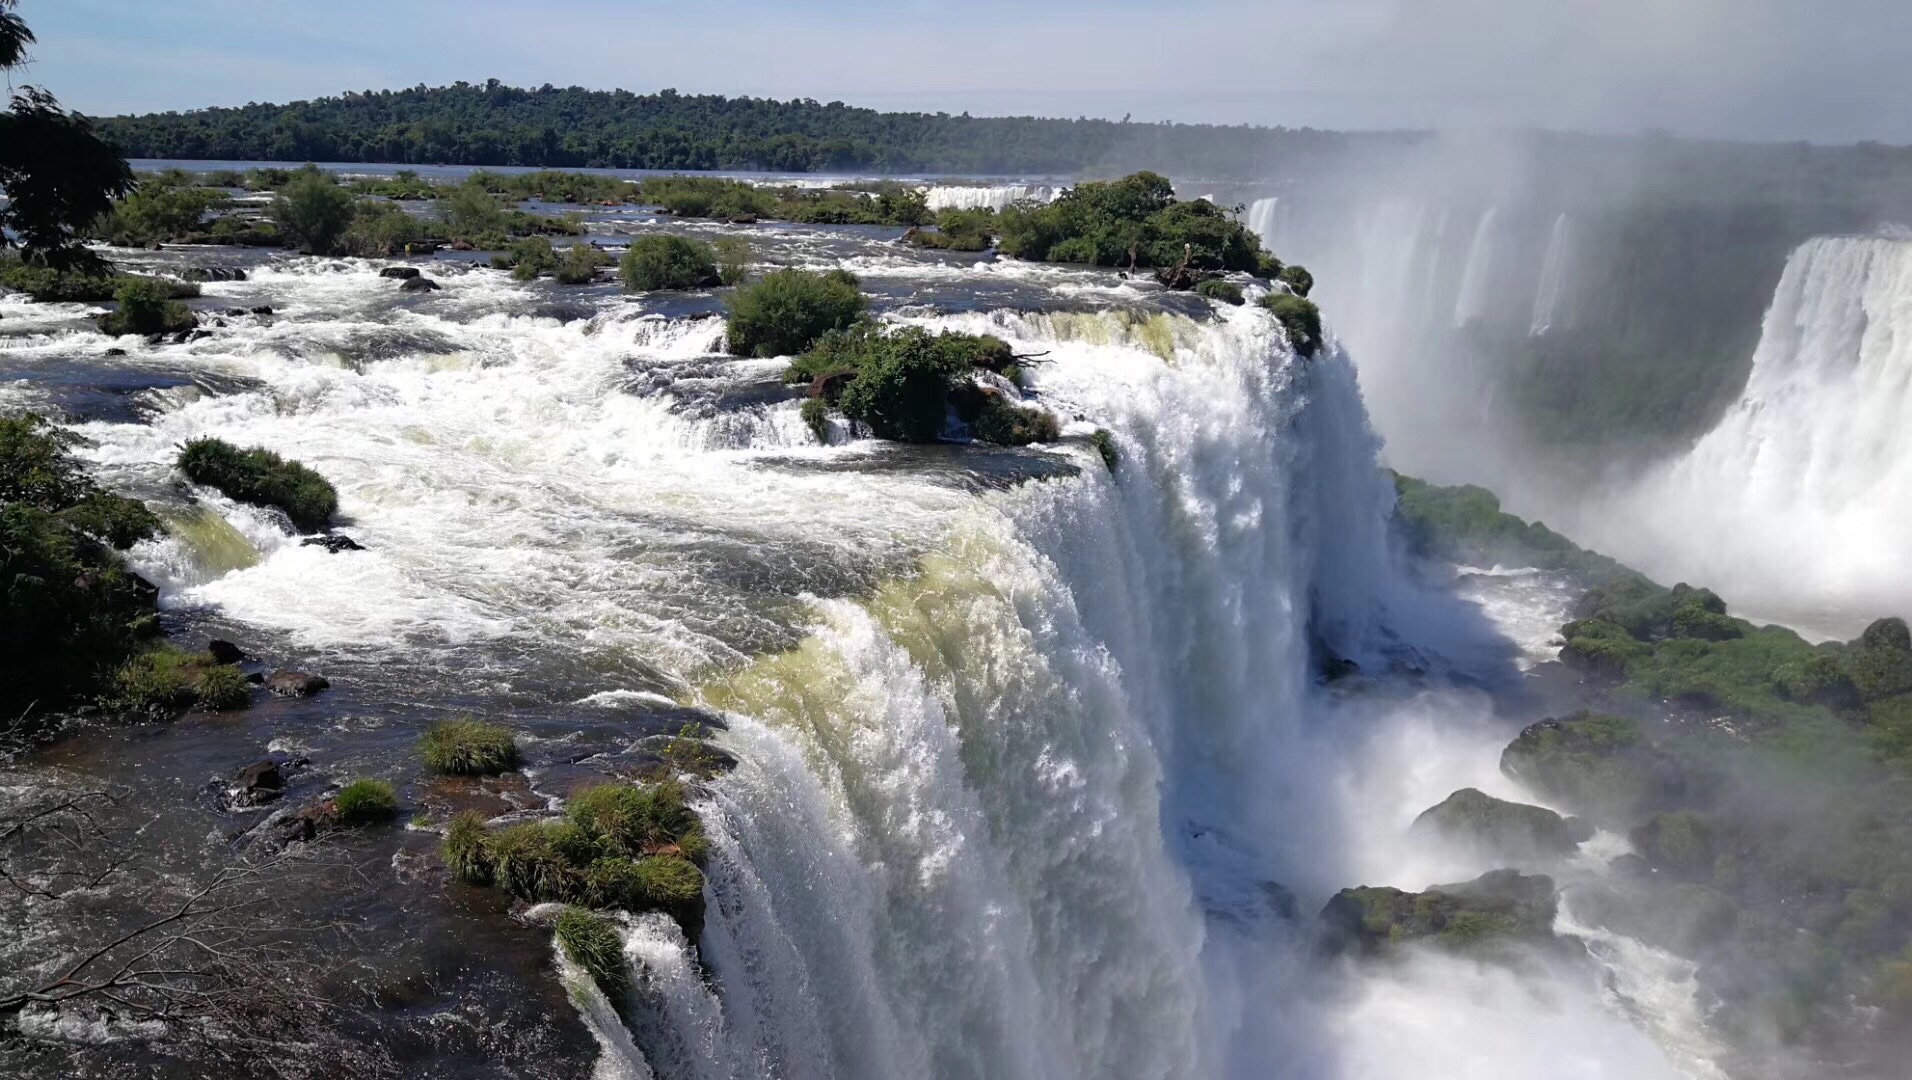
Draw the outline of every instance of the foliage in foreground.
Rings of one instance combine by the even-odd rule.
[[[35,301],[89,303],[111,301],[121,287],[132,281],[151,281],[164,288],[168,299],[184,299],[200,296],[201,290],[199,284],[167,278],[105,272],[61,271],[50,267],[28,264],[14,258],[0,259],[0,289],[25,293]]]
[[[420,752],[426,766],[433,771],[450,775],[494,775],[517,767],[518,751],[514,736],[509,729],[467,717],[434,724],[420,739]]]
[[[623,941],[614,924],[601,915],[575,908],[567,908],[558,916],[555,926],[555,936],[567,956],[590,976],[614,1007],[621,1008],[630,984],[629,969],[623,954]]]
[[[1324,341],[1323,330],[1319,309],[1313,302],[1297,295],[1286,293],[1273,293],[1261,299],[1261,305],[1272,313],[1284,329],[1295,352],[1304,358],[1314,356]]]
[[[38,416],[0,417],[0,634],[8,645],[0,651],[0,714],[17,718],[38,702],[42,708],[57,707],[101,689],[105,677],[158,633],[153,591],[129,571],[115,552],[158,533],[159,522],[142,503],[105,492],[88,477],[69,449],[71,440]]]
[[[297,528],[312,532],[326,527],[337,510],[337,495],[333,486],[315,471],[262,448],[242,449],[210,436],[187,442],[178,456],[178,467],[193,483],[213,487],[236,501],[281,509]]]
[[[717,285],[721,280],[712,249],[708,244],[683,236],[660,234],[639,237],[633,240],[618,269],[626,291],[687,290]]]
[[[198,325],[197,317],[183,304],[171,299],[172,290],[169,284],[159,279],[133,277],[121,281],[115,290],[116,310],[98,317],[98,325],[103,333],[114,336],[129,335],[152,336],[190,330]]]
[[[867,305],[854,274],[839,270],[822,273],[788,269],[768,273],[762,279],[736,289],[725,301],[729,311],[726,338],[730,353],[740,356],[769,357],[800,354],[829,331],[849,329],[862,315]]]
[[[395,789],[389,782],[377,779],[363,778],[347,783],[332,799],[339,823],[348,826],[372,825],[390,821],[396,816],[398,807]]]
[[[222,711],[240,710],[250,705],[251,685],[238,668],[221,664],[207,653],[192,653],[162,642],[134,656],[115,671],[100,702],[109,713],[164,720],[195,706]]]

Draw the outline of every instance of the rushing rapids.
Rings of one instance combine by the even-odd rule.
[[[66,414],[107,483],[152,501],[173,528],[134,552],[179,629],[227,631],[326,664],[342,695],[243,730],[397,773],[419,718],[462,709],[509,717],[532,734],[532,787],[554,799],[579,761],[616,754],[661,710],[692,707],[721,717],[736,769],[709,784],[697,804],[711,838],[707,922],[697,945],[657,914],[622,922],[634,994],[614,1004],[560,952],[554,963],[599,1048],[598,1075],[630,1077],[1264,1077],[1712,1075],[1701,998],[1681,960],[1561,923],[1593,944],[1595,961],[1514,972],[1428,954],[1395,971],[1321,962],[1310,919],[1333,891],[1358,882],[1418,889],[1485,869],[1405,835],[1416,814],[1463,785],[1533,801],[1493,768],[1508,728],[1479,686],[1506,686],[1543,646],[1564,601],[1540,578],[1478,574],[1471,605],[1408,575],[1387,537],[1391,499],[1350,356],[1336,348],[1300,361],[1266,313],[1149,292],[1105,274],[911,253],[858,230],[789,229],[773,237],[779,261],[854,267],[889,320],[998,335],[1029,356],[1028,397],[1066,419],[1065,442],[1045,451],[813,441],[775,362],[721,357],[717,300],[701,293],[662,300],[510,282],[504,274],[439,261],[440,294],[403,296],[360,260],[253,259],[248,281],[207,285],[203,308],[273,306],[188,344],[143,345],[93,334],[76,305],[7,305],[4,401]],[[208,432],[298,457],[335,481],[348,529],[367,550],[334,555],[297,543],[269,515],[178,484],[169,467],[175,444]],[[613,241],[655,223],[607,213],[594,226]],[[1100,425],[1115,434],[1113,472],[1080,437]],[[1360,665],[1353,684],[1322,684],[1327,659]],[[193,776],[224,760],[202,755],[168,763]],[[142,266],[211,254],[122,254]],[[1600,873],[1592,855],[1564,877]]]

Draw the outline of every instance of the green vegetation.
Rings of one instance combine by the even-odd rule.
[[[1277,276],[1279,281],[1287,285],[1296,296],[1306,298],[1311,291],[1314,283],[1313,276],[1303,266],[1291,264],[1279,269]]]
[[[1568,855],[1578,843],[1591,836],[1592,831],[1545,808],[1497,799],[1471,787],[1454,792],[1446,800],[1419,815],[1413,827],[1483,851],[1517,859]]]
[[[117,291],[129,282],[148,281],[157,283],[165,289],[167,299],[193,298],[202,294],[199,284],[167,278],[105,272],[55,270],[50,267],[24,263],[16,258],[0,259],[0,289],[22,292],[39,302],[101,302],[115,299]]]
[[[213,487],[236,501],[281,509],[297,528],[311,532],[324,528],[337,510],[337,492],[322,476],[298,462],[288,461],[262,448],[243,450],[216,438],[198,438],[183,445],[176,464],[192,483]]]
[[[1603,822],[1623,825],[1656,807],[1664,806],[1678,793],[1681,783],[1676,764],[1650,746],[1639,723],[1628,718],[1582,712],[1560,719],[1549,719],[1527,727],[1502,753],[1501,770],[1544,796]]]
[[[756,282],[738,288],[725,300],[729,311],[726,336],[730,353],[740,356],[770,357],[800,354],[831,330],[847,330],[862,316],[866,303],[853,274],[840,270],[820,274],[796,269],[772,271]]]
[[[391,257],[403,254],[407,244],[426,238],[427,230],[423,221],[394,203],[366,201],[356,204],[351,221],[342,238],[342,246],[345,253],[368,258]]]
[[[997,215],[991,210],[951,210],[942,211],[936,218],[936,229],[933,233],[914,228],[907,236],[910,242],[918,246],[940,249],[971,252],[983,251],[992,246],[997,226]]]
[[[1495,870],[1472,882],[1434,886],[1419,894],[1388,887],[1361,887],[1341,890],[1329,902],[1321,914],[1325,944],[1332,950],[1376,954],[1411,942],[1424,942],[1444,949],[1492,958],[1511,945],[1550,943],[1557,902],[1553,881],[1545,876],[1525,876],[1511,870]]]
[[[1614,560],[1585,550],[1540,523],[1531,524],[1501,511],[1498,498],[1489,490],[1473,485],[1442,487],[1394,473],[1397,500],[1393,523],[1414,554],[1468,565],[1488,567],[1500,565],[1579,572],[1590,582],[1606,581],[1631,573]]]
[[[1258,238],[1221,208],[1205,200],[1177,202],[1170,181],[1155,173],[1141,172],[1118,181],[1082,183],[1048,205],[1011,207],[1000,215],[1000,248],[1004,254],[1029,260],[1137,267],[1185,267],[1192,273],[1185,288],[1204,278],[1225,271],[1255,272],[1262,266],[1263,252]]]
[[[660,909],[678,920],[694,939],[701,925],[703,877],[697,865],[707,854],[708,842],[678,780],[668,779],[641,786],[615,780],[586,789],[571,796],[564,819],[525,823],[488,833],[476,815],[462,815],[451,823],[442,851],[447,864],[461,881],[473,884],[491,883],[530,903],[551,901],[638,912]]]
[[[1286,293],[1274,293],[1262,298],[1261,305],[1272,313],[1284,329],[1295,352],[1305,358],[1312,357],[1324,341],[1322,325],[1318,307],[1311,301],[1299,296]]]
[[[389,822],[396,817],[398,807],[396,793],[392,784],[383,780],[363,778],[347,783],[332,799],[339,824],[347,826],[361,826]]]
[[[623,955],[623,941],[616,928],[608,919],[585,910],[568,908],[559,914],[555,926],[555,935],[566,955],[588,974],[615,1008],[622,1010],[624,996],[630,988],[629,970]]]
[[[820,397],[806,398],[800,408],[800,418],[818,442],[827,444],[829,440],[829,405]]]
[[[752,256],[752,249],[748,240],[740,236],[726,235],[713,240],[712,247],[720,285],[733,286],[742,284],[745,279]]]
[[[998,395],[987,395],[981,409],[971,423],[975,437],[992,444],[1013,446],[1053,442],[1060,438],[1059,424],[1054,415],[1034,407],[1012,405]]]
[[[114,336],[133,334],[151,336],[190,330],[198,325],[197,317],[183,304],[170,299],[174,291],[169,283],[159,279],[131,277],[121,281],[115,290],[116,311],[99,316],[97,321],[102,332]]]
[[[936,441],[952,409],[982,440],[1007,445],[1054,441],[1060,435],[1055,417],[1040,410],[1012,405],[993,389],[976,385],[971,376],[976,369],[1000,371],[1012,365],[1013,355],[1005,342],[993,337],[944,332],[936,335],[912,326],[888,331],[872,322],[862,322],[824,334],[811,350],[793,361],[785,378],[812,386],[813,397],[805,405],[805,420],[821,438],[831,406],[879,438],[920,443]]]
[[[10,645],[0,652],[0,714],[17,718],[36,708],[49,711],[105,689],[110,673],[159,633],[152,589],[128,570],[115,551],[158,533],[160,523],[141,503],[105,492],[88,477],[70,451],[71,438],[37,416],[0,417],[0,631]]]
[[[158,243],[179,241],[203,231],[201,222],[209,212],[226,208],[232,200],[224,192],[181,183],[148,181],[113,205],[112,209],[91,228],[93,235],[117,246],[140,247]]]
[[[1113,434],[1106,429],[1098,428],[1090,437],[1091,445],[1097,452],[1110,472],[1114,472],[1119,462],[1119,451],[1115,444]]]
[[[109,713],[166,720],[196,705],[215,710],[228,711],[245,708],[250,702],[250,685],[238,669],[220,664],[208,653],[191,653],[163,642],[133,656],[113,672],[99,701]]]
[[[558,266],[557,252],[549,240],[543,237],[528,237],[512,241],[505,250],[492,258],[491,263],[494,268],[511,270],[515,280],[528,282],[546,274],[555,272]]]
[[[639,197],[646,204],[658,206],[676,216],[725,220],[736,218],[753,218],[770,215],[775,199],[767,190],[739,181],[711,177],[671,176],[646,179],[642,184]]]
[[[1246,300],[1241,285],[1219,278],[1212,278],[1200,282],[1195,287],[1195,292],[1206,298],[1235,306],[1242,306]]]
[[[658,234],[635,238],[620,263],[619,273],[627,291],[687,290],[716,285],[720,280],[711,246],[700,241],[676,235]]]
[[[351,192],[341,187],[333,176],[313,166],[307,166],[279,189],[271,207],[271,217],[278,229],[309,254],[334,255],[354,218],[354,198]]]
[[[565,249],[552,274],[560,284],[569,285],[588,284],[596,280],[600,269],[613,263],[610,256],[589,243],[575,243]]]
[[[518,750],[513,733],[505,728],[468,717],[435,723],[420,740],[420,751],[426,767],[436,772],[452,775],[492,775],[509,771],[518,765]]]

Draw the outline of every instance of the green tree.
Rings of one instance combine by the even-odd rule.
[[[17,244],[27,260],[60,269],[100,270],[104,263],[79,242],[80,232],[111,209],[113,199],[134,190],[133,174],[117,152],[98,138],[84,117],[64,111],[50,92],[28,84],[13,91],[8,110],[0,116],[0,184],[9,199],[0,209],[0,251]],[[12,72],[28,60],[27,47],[37,40],[15,10],[16,0],[0,0],[0,71]]]
[[[280,191],[271,205],[271,215],[282,231],[294,240],[309,254],[336,254],[340,249],[340,243],[354,219],[353,195],[327,173],[309,165],[290,180]]]

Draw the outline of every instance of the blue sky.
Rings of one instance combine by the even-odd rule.
[[[1183,0],[1175,4],[1129,0],[934,0],[767,2],[443,0],[167,0],[22,0],[19,10],[42,39],[25,80],[48,86],[70,106],[96,115],[296,99],[339,92],[497,77],[511,83],[839,99],[880,108],[1276,124],[1353,128],[1545,126],[1628,132],[1649,128],[1731,137],[1912,142],[1912,67],[1901,58],[1912,33],[1912,0]]]

